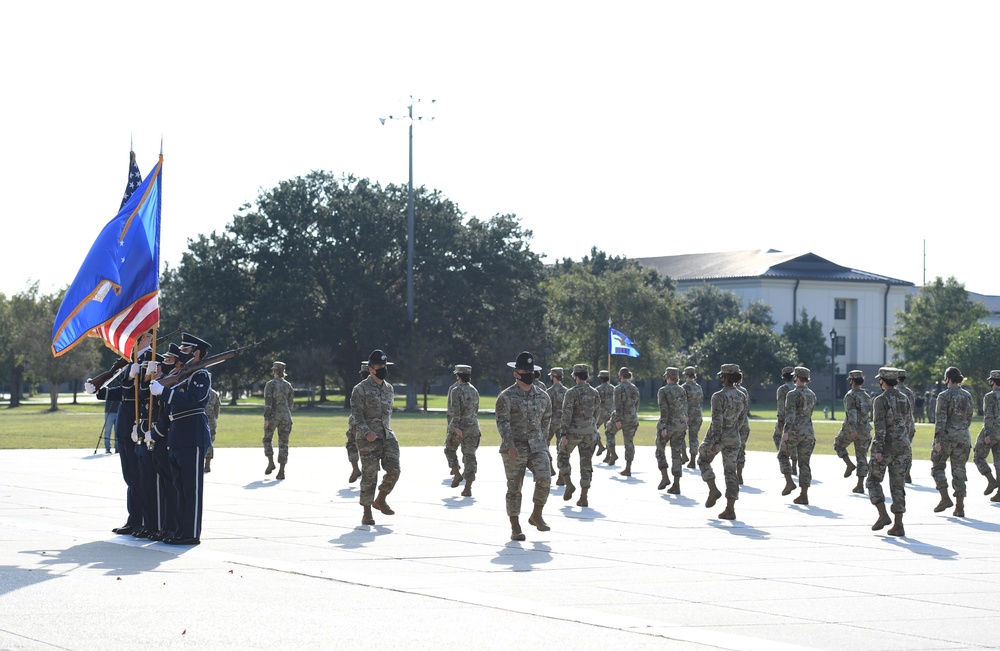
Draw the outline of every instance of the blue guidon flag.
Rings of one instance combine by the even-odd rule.
[[[159,324],[158,300],[160,219],[161,215],[161,175],[163,158],[161,154],[157,165],[124,203],[116,216],[102,229],[63,299],[53,326],[52,353],[57,357],[66,353],[86,337],[98,337],[110,348],[123,357],[130,358],[137,338]],[[130,164],[130,185],[133,177]]]
[[[608,355],[618,355],[632,357],[639,357],[640,355],[627,335],[615,329],[609,327],[609,334]]]

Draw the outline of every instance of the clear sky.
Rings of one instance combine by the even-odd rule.
[[[144,176],[155,164],[162,136],[165,159],[161,260],[176,265],[190,237],[223,229],[242,205],[280,181],[321,169],[405,185],[408,171],[406,123],[380,124],[377,118],[404,113],[407,96],[422,98],[417,111],[436,119],[414,126],[414,184],[439,189],[471,218],[514,212],[534,235],[530,246],[547,260],[581,257],[594,245],[611,254],[638,257],[761,248],[815,253],[836,263],[921,284],[925,277],[954,275],[972,291],[1000,295],[1000,277],[995,273],[1000,137],[1000,2],[889,1],[677,2],[299,2],[39,2],[6,3],[0,25],[2,112],[0,135],[1,293],[11,294],[38,280],[46,293],[70,283],[98,231],[116,212],[126,180],[130,138]]]

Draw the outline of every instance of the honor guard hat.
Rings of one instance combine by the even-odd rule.
[[[561,367],[552,367],[549,372],[550,377],[554,377],[562,379],[564,374],[564,369]]]
[[[664,379],[665,378],[679,379],[679,368],[675,367],[667,367],[663,375]]]
[[[368,359],[368,366],[381,364],[386,366],[395,364],[392,362],[388,361],[387,357],[381,349],[373,350]]]
[[[164,362],[168,357],[172,357],[176,359],[180,359],[180,350],[177,344],[173,343],[170,343],[167,351],[164,355]]]
[[[864,380],[865,376],[861,370],[853,370],[848,373],[848,378],[858,380]]]
[[[471,374],[473,368],[469,365],[460,364],[456,364],[451,374]]]
[[[696,375],[697,371],[696,367],[692,366],[686,366],[683,370],[685,376],[692,377]]]
[[[806,382],[810,381],[811,373],[810,369],[806,367],[798,366],[794,368],[794,375],[805,380]]]
[[[518,354],[515,361],[506,363],[508,366],[517,370],[526,371],[541,371],[541,367],[534,365],[533,355],[528,351],[523,351]]]
[[[204,354],[206,352],[211,348],[211,344],[204,340],[188,332],[184,332],[182,335],[182,340],[179,348],[190,347],[201,350]]]
[[[587,364],[575,364],[573,368],[573,374],[582,373],[589,373],[589,368]]]

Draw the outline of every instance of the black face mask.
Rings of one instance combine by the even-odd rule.
[[[387,376],[387,369],[384,367],[375,370],[375,377],[383,381]]]
[[[182,364],[185,364],[193,358],[193,353],[186,353],[182,351],[178,353],[178,358]]]
[[[522,373],[517,373],[519,380],[523,383],[528,385],[532,385],[534,381],[534,376],[533,372],[524,372]]]

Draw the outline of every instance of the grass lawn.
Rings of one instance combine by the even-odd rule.
[[[38,396],[17,409],[6,408],[6,403],[0,403],[0,449],[93,448],[98,441],[103,423],[103,405],[88,396],[79,398],[80,404],[61,404],[58,412],[48,412],[48,396]],[[342,407],[343,401],[340,396],[322,406],[311,406],[303,399],[297,400],[291,442],[292,446],[309,447],[344,446],[348,412]],[[223,404],[218,426],[216,445],[220,447],[258,447],[263,433],[263,404],[261,398],[250,398],[235,406]],[[403,446],[443,446],[446,417],[443,411],[412,413],[397,411],[393,416],[393,428]],[[774,404],[762,403],[753,406],[748,449],[756,451],[774,451],[772,439],[775,415]],[[817,437],[816,454],[833,454],[833,442],[840,429],[840,421],[822,420],[822,412],[817,409],[814,425]],[[654,399],[645,399],[640,414],[641,421],[636,440],[636,445],[653,445],[658,410]],[[924,423],[918,424],[914,447],[914,458],[929,459],[934,426]],[[499,438],[492,413],[482,413],[480,420],[483,435],[482,446],[499,446]],[[432,410],[446,408],[446,396],[428,396],[427,407]],[[482,396],[481,407],[485,410],[493,410],[495,396]],[[404,396],[397,396],[396,403],[400,410],[405,404]],[[973,425],[973,434],[978,433],[981,420]],[[423,397],[418,395],[418,404],[423,407]],[[617,439],[620,447],[622,440],[620,434]],[[64,396],[67,403],[72,396]],[[836,415],[843,416],[839,408]]]

